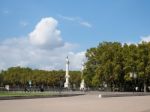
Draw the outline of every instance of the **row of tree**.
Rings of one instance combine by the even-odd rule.
[[[104,43],[100,43],[97,47],[88,49],[86,53],[87,61],[85,64],[84,76],[87,86],[92,87],[103,87],[107,86],[108,87],[112,90],[116,90],[114,89],[117,88],[121,91],[127,91],[127,90],[131,91],[132,87],[138,87],[139,91],[144,91],[148,90],[148,86],[150,83],[150,43],[144,42],[137,44],[129,44],[131,45],[126,44],[122,45],[121,43],[117,42],[102,42]]]
[[[5,71],[1,71],[0,76],[0,85],[2,86],[6,85],[15,86],[24,87],[28,85],[30,80],[32,84],[32,86],[38,86],[42,85],[51,87],[53,88],[63,86],[63,85],[65,81],[65,71],[61,70],[57,71],[51,71],[37,70],[33,70],[29,68],[13,67],[12,67]],[[75,84],[76,87],[80,87],[79,86],[81,79],[81,75],[80,71],[71,71],[69,72],[70,76],[70,83],[72,88]]]
[[[85,68],[83,72],[83,76],[87,88],[109,88],[113,91],[115,91],[115,89],[122,91],[131,91],[136,88],[137,86],[139,91],[147,91],[150,86],[150,43],[144,42],[143,42],[139,44],[129,44],[131,45],[126,44],[122,45],[121,43],[117,42],[102,42],[104,43],[100,43],[97,47],[88,49],[86,53],[87,62],[85,64]],[[59,87],[59,86],[64,84],[65,80],[65,71],[61,70],[57,71],[31,70],[33,69],[27,68],[16,67],[12,67],[5,71],[1,71],[0,76],[0,85],[3,86],[7,84],[14,86],[18,85],[23,87],[30,83],[28,82],[32,80],[32,85],[38,86],[39,85],[43,85],[53,87]],[[70,71],[69,73],[70,77],[69,82],[70,80],[71,87],[77,86],[75,88],[79,88],[81,80],[81,75],[80,71]]]

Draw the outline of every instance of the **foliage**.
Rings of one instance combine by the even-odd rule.
[[[101,42],[97,47],[88,49],[86,53],[87,62],[85,64],[85,68],[83,72],[83,77],[85,81],[87,89],[88,87],[97,88],[108,85],[106,86],[109,88],[114,92],[115,88],[119,88],[120,91],[124,91],[133,90],[133,85],[139,87],[139,90],[144,90],[145,92],[147,88],[150,83],[150,43],[148,42],[143,42],[139,44],[122,44],[118,42]],[[50,86],[55,88],[61,86],[59,85],[65,82],[65,71],[61,70],[57,71],[31,70],[33,69],[27,68],[16,67],[12,67],[5,71],[1,71],[0,76],[0,86],[8,84],[14,86],[18,85],[20,86],[24,86],[29,84],[29,80],[31,80],[33,85],[37,86],[40,85]],[[80,86],[81,79],[81,75],[80,71],[71,71],[69,72],[70,76],[70,84],[72,88],[76,87],[75,88]]]
[[[0,78],[1,86],[9,84],[11,86],[17,86],[24,87],[28,85],[30,80],[32,82],[32,86],[39,86],[41,85],[53,87],[60,87],[60,83],[61,81],[61,86],[64,86],[62,85],[65,81],[65,71],[61,70],[57,71],[52,71],[36,70],[38,69],[33,70],[29,68],[13,67],[12,67],[7,70],[0,73]],[[79,71],[70,71],[70,81],[71,85],[76,84],[77,88],[79,85],[81,74]]]
[[[100,43],[97,47],[88,49],[86,53],[87,61],[85,64],[86,68],[84,71],[84,76],[87,86],[92,87],[99,87],[105,83],[113,90],[115,88],[120,88],[120,90],[123,90],[125,87],[127,83],[129,87],[132,82],[134,77],[130,77],[130,74],[136,74],[137,76],[137,80],[144,83],[145,81],[145,85],[147,85],[149,81],[148,81],[150,77],[150,43],[143,42],[137,45],[133,44],[128,45],[126,44],[122,45],[121,43],[117,42],[102,42],[104,43]]]

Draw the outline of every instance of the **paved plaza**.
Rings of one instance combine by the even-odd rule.
[[[67,97],[49,98],[29,99],[11,100],[0,100],[0,111],[3,112],[150,112],[150,96],[139,96],[121,97],[114,97],[102,98],[98,98],[98,94],[90,94],[86,95],[76,96],[71,97]]]

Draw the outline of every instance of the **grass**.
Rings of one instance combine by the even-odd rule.
[[[5,97],[9,96],[7,97],[16,96],[51,96],[58,95],[58,93],[44,92],[30,92],[16,91],[0,91],[0,97]]]

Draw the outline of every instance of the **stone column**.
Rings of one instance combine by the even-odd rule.
[[[82,62],[81,71],[81,80],[82,78],[80,85],[80,90],[85,90],[86,88],[85,89],[85,84],[83,76],[84,64],[84,62]]]
[[[69,88],[69,84],[70,86],[69,81],[69,77],[70,79],[69,72],[69,60],[67,55],[66,60],[66,71],[65,80],[66,80],[64,84],[64,88]]]

